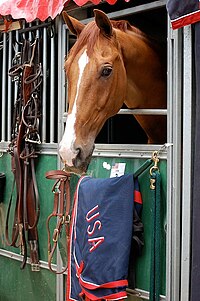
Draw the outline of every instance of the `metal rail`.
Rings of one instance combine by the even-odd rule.
[[[133,289],[135,290],[127,289],[127,292],[129,296],[138,297],[136,298],[142,298],[143,301],[144,300],[149,300],[149,292],[139,289]],[[161,295],[160,296],[160,301],[162,301],[167,300],[165,296]],[[140,300],[142,300],[140,299],[138,299]]]
[[[22,262],[23,258],[23,256],[3,249],[0,249],[0,256],[3,256],[7,258],[16,260]],[[49,270],[48,263],[48,262],[40,260],[39,266],[41,267],[39,268],[43,268]],[[57,265],[55,264],[51,264],[53,270],[56,271],[57,269]],[[30,259],[28,256],[27,260],[27,264],[31,264]]]
[[[136,115],[167,115],[167,109],[121,109],[118,113],[118,114],[127,115],[131,114]]]
[[[138,13],[142,12],[146,11],[145,12],[153,9],[160,8],[166,5],[167,0],[158,0],[160,1],[155,1],[150,3],[144,4],[137,6],[125,9],[111,13],[108,13],[107,16],[112,19],[114,19],[120,17],[125,17]],[[94,19],[92,18],[89,18],[81,20],[82,23],[86,24]]]
[[[167,115],[167,109],[120,109],[118,113],[116,114],[123,115]],[[66,112],[64,112],[63,117],[63,121],[66,122],[66,120],[68,113]]]

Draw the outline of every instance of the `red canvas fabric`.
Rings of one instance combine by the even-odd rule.
[[[43,21],[50,17],[54,19],[63,9],[65,4],[69,1],[63,0],[0,0],[0,14],[3,16],[10,15],[15,19],[19,19],[24,18],[27,22],[31,22],[37,18]]]
[[[27,22],[31,22],[37,18],[43,21],[50,17],[53,19],[59,14],[61,13],[65,5],[66,7],[68,3],[68,2],[73,1],[71,0],[0,0],[0,16],[3,16],[10,15],[15,19],[26,19]],[[88,2],[93,2],[96,6],[102,0],[73,0],[78,6],[82,6]],[[118,1],[116,0],[106,0],[110,5],[114,4]],[[125,0],[127,2],[131,0]]]
[[[90,0],[92,1],[84,0],[72,0],[79,6],[81,6],[87,3],[87,2],[91,2],[95,4],[95,5],[99,4],[101,0]],[[108,0],[106,1],[110,4],[114,4],[118,1],[116,0]]]

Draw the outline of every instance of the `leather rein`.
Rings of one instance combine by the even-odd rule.
[[[39,125],[39,120],[41,116],[40,109],[40,90],[42,79],[42,70],[39,55],[39,46],[40,42],[37,37],[33,43],[26,39],[18,46],[21,46],[21,52],[17,52],[13,60],[13,65],[9,71],[9,74],[13,80],[17,82],[17,98],[14,107],[13,120],[11,138],[11,142],[7,150],[11,155],[12,171],[14,175],[14,179],[12,191],[8,207],[6,222],[6,228],[5,233],[7,245],[20,248],[20,252],[23,258],[21,269],[25,268],[28,254],[27,247],[29,243],[30,255],[30,259],[32,271],[39,271],[38,238],[37,226],[40,212],[39,196],[35,172],[35,159],[37,158],[36,149],[36,145],[40,144]],[[16,200],[15,205],[13,226],[11,230],[9,226],[11,217],[12,207],[14,207],[14,189],[16,185]]]

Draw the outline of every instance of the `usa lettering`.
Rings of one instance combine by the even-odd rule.
[[[87,228],[88,239],[88,243],[90,247],[89,251],[92,252],[98,248],[104,241],[104,236],[100,236],[96,237],[98,233],[102,228],[102,224],[100,220],[100,215],[98,205],[97,205],[87,212],[86,216],[86,220],[89,224]]]

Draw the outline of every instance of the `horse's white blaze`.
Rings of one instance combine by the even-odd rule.
[[[65,164],[69,165],[67,166],[72,166],[73,164],[72,160],[76,157],[77,153],[77,152],[74,148],[74,144],[76,137],[75,128],[77,105],[77,100],[81,83],[82,76],[85,68],[89,60],[88,56],[87,55],[87,51],[85,50],[78,60],[79,72],[79,77],[77,82],[77,86],[75,99],[72,111],[68,116],[67,119],[64,134],[59,146],[60,146],[59,153],[61,157]]]

